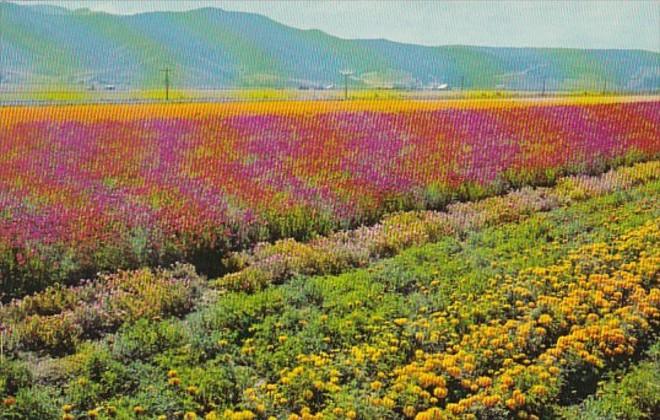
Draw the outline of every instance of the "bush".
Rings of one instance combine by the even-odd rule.
[[[15,396],[19,390],[30,387],[33,381],[32,374],[25,364],[26,363],[16,360],[1,359],[0,362],[0,397]]]
[[[202,293],[203,281],[190,265],[176,265],[170,269],[123,271],[110,275],[102,275],[98,280],[83,282],[80,286],[69,288],[58,286],[49,287],[45,291],[15,302],[0,309],[0,314],[4,315],[6,322],[13,324],[13,335],[14,345],[21,349],[44,351],[54,354],[62,354],[71,353],[82,340],[89,338],[97,338],[109,332],[113,332],[124,323],[131,323],[141,318],[155,319],[162,317],[179,316],[191,311]]]
[[[128,362],[139,360],[145,360],[157,354],[180,345],[188,338],[185,334],[179,327],[176,322],[166,321],[151,323],[146,319],[140,319],[135,324],[124,326],[115,337],[111,349],[113,357],[121,361]]]

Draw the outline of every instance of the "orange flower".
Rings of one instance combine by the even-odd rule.
[[[444,399],[448,395],[448,391],[447,388],[443,387],[436,387],[435,389],[434,387],[433,394],[434,396],[439,399]]]
[[[491,408],[498,404],[501,400],[501,398],[497,395],[490,395],[492,396],[488,396],[484,397],[482,401],[485,407]]]

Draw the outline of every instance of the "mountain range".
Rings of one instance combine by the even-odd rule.
[[[342,71],[349,70],[352,85],[366,87],[425,87],[445,85],[449,88],[542,90],[593,90],[650,91],[660,88],[660,53],[641,50],[607,50],[544,48],[509,48],[451,45],[433,47],[400,43],[382,39],[342,39],[317,30],[302,30],[286,26],[261,15],[207,8],[184,12],[155,12],[132,15],[116,15],[82,9],[72,10],[53,6],[21,5],[5,2],[0,4],[0,86],[22,87],[59,86],[88,88],[95,85],[134,89],[146,89],[163,85],[163,68],[169,68],[172,85],[184,88],[282,87],[310,88],[335,86],[342,82]]]

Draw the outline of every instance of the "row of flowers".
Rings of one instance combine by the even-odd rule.
[[[220,418],[229,419],[306,418],[467,418],[554,417],[553,405],[568,405],[592,392],[595,382],[607,372],[637,357],[658,330],[658,279],[660,226],[656,216],[658,180],[620,193],[610,194],[532,217],[528,220],[471,233],[465,240],[448,237],[363,269],[337,276],[305,277],[255,293],[229,292],[184,319],[141,319],[100,341],[82,343],[70,357],[25,360],[12,354],[0,367],[0,414],[39,413],[40,418]],[[68,299],[56,299],[57,303],[25,304],[24,312],[45,314],[66,310]]]
[[[550,413],[552,405],[567,399],[581,386],[590,387],[589,380],[598,377],[604,368],[611,368],[632,357],[660,326],[660,290],[657,283],[660,265],[660,224],[655,220],[621,236],[611,244],[598,243],[580,247],[555,265],[526,269],[516,275],[496,279],[497,289],[477,301],[468,303],[485,309],[486,321],[481,324],[471,324],[464,334],[458,334],[464,302],[457,302],[446,311],[428,314],[420,313],[416,319],[394,319],[389,334],[383,334],[376,343],[358,345],[340,353],[298,355],[297,366],[282,371],[278,381],[260,385],[245,391],[255,413],[276,412],[282,407],[296,412],[289,419],[308,419],[338,416],[356,417],[350,406],[337,399],[353,379],[365,374],[374,378],[367,389],[360,390],[363,399],[385,418],[400,416],[422,420],[460,417],[469,418],[515,417],[537,419]],[[407,339],[416,349],[411,361],[389,372],[379,371],[379,366],[398,354]]]
[[[55,354],[72,352],[80,342],[86,339],[94,339],[115,331],[123,324],[130,323],[143,318],[152,319],[187,314],[198,304],[204,287],[204,280],[198,276],[191,265],[176,265],[170,269],[123,271],[110,275],[103,275],[93,281],[86,281],[75,287],[52,286],[42,292],[11,303],[0,308],[0,317],[5,351],[30,350]]]
[[[88,112],[31,109],[24,116],[2,120],[0,134],[0,292],[5,300],[37,291],[57,282],[72,284],[99,271],[166,265],[176,261],[190,262],[209,276],[221,273],[220,258],[229,251],[245,249],[257,241],[291,237],[305,239],[337,229],[371,223],[390,211],[441,207],[453,198],[471,199],[525,185],[551,182],[562,174],[596,170],[625,159],[649,159],[659,154],[658,101],[610,103],[520,104],[452,108],[413,102],[402,109],[385,101],[360,110],[344,109],[310,112],[307,104],[293,104],[309,111],[261,109],[239,114],[216,111],[215,105],[201,105],[184,113],[185,105],[150,109],[152,116],[130,106],[103,108]],[[184,116],[170,116],[179,106]]]
[[[651,161],[611,170],[599,176],[576,175],[560,178],[555,188],[524,188],[499,196],[477,201],[451,204],[444,212],[432,211],[417,211],[398,213],[386,216],[378,224],[349,231],[342,231],[304,243],[291,239],[280,240],[273,243],[259,243],[250,251],[232,253],[228,258],[239,271],[225,275],[213,283],[218,287],[233,290],[255,290],[274,283],[281,283],[296,275],[335,274],[352,268],[365,266],[376,259],[394,255],[407,248],[433,242],[446,235],[461,235],[467,231],[501,223],[514,222],[535,212],[546,211],[563,205],[616,191],[660,178],[660,161]]]
[[[388,216],[375,226],[340,232],[305,243],[289,239],[270,244],[261,243],[250,253],[233,254],[233,259],[249,266],[214,282],[216,286],[244,290],[254,290],[270,284],[282,282],[295,275],[332,274],[367,265],[376,259],[397,254],[404,249],[436,241],[446,235],[456,235],[493,225],[515,221],[540,211],[547,211],[560,205],[582,200],[656,179],[660,176],[660,162],[652,161],[610,171],[598,177],[573,176],[560,179],[554,188],[527,188],[476,202],[451,204],[445,212],[426,211],[400,213]],[[152,318],[182,315],[193,309],[206,286],[190,265],[181,265],[169,270],[152,270],[122,271],[113,275],[104,275],[74,287],[55,286],[6,305],[0,309],[8,349],[34,350],[54,354],[71,353],[83,339],[98,338],[116,330],[123,324],[143,317]]]

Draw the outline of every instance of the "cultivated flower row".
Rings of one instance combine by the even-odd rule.
[[[398,254],[404,249],[433,242],[450,235],[454,236],[496,225],[518,221],[535,213],[625,189],[660,178],[660,162],[654,161],[619,168],[598,176],[573,176],[562,178],[554,188],[524,188],[499,197],[493,197],[475,202],[451,204],[446,212],[424,211],[405,212],[387,216],[377,225],[339,232],[305,243],[289,239],[270,244],[261,242],[251,253],[232,254],[235,263],[248,264],[246,268],[215,281],[217,287],[239,290],[255,291],[270,284],[281,283],[297,275],[333,274],[368,265],[378,259]],[[81,340],[100,337],[140,318],[156,318],[181,315],[193,309],[206,286],[191,266],[182,265],[170,270],[153,270],[122,271],[113,275],[104,275],[74,287],[55,286],[11,303],[0,309],[0,315],[10,349],[32,350],[54,354],[73,352]]]
[[[74,354],[57,357],[6,353],[0,367],[0,417],[81,418],[225,418],[229,419],[312,418],[467,418],[556,417],[559,411],[593,393],[599,379],[637,357],[653,341],[658,329],[658,245],[657,194],[660,181],[654,181],[532,215],[527,219],[470,232],[463,238],[447,236],[434,243],[414,248],[361,269],[334,276],[305,276],[251,293],[227,291],[183,319],[152,316],[128,323],[104,339],[76,344]],[[38,305],[25,302],[22,312],[60,311],[67,303],[51,304],[42,296]]]
[[[243,268],[216,281],[216,286],[233,290],[254,290],[273,283],[280,283],[297,275],[332,274],[367,265],[373,260],[397,254],[403,249],[436,241],[445,235],[461,235],[467,231],[501,223],[514,222],[535,212],[546,211],[571,202],[605,194],[660,178],[660,161],[652,161],[612,170],[599,176],[578,175],[561,178],[555,188],[525,188],[510,192],[503,196],[493,197],[478,201],[450,204],[445,212],[431,211],[417,211],[398,213],[386,216],[378,224],[349,231],[343,231],[304,243],[291,239],[280,240],[273,243],[261,243],[249,252],[234,253],[229,257],[234,266]]]
[[[353,380],[364,381],[364,376],[373,378],[366,389],[360,389],[360,396],[369,408],[383,418],[413,418],[421,420],[453,418],[504,418],[517,417],[535,419],[550,415],[554,405],[569,398],[608,369],[632,357],[660,328],[660,292],[658,288],[660,227],[656,219],[619,237],[612,244],[598,243],[582,246],[554,265],[525,269],[517,275],[494,278],[492,291],[473,302],[456,301],[445,311],[418,314],[414,319],[402,318],[391,320],[390,333],[377,335],[375,342],[360,344],[339,352],[299,355],[295,367],[282,370],[277,381],[260,385],[246,391],[246,398],[256,413],[277,412],[283,408],[294,412],[290,419],[307,419],[337,416],[356,418],[356,412],[339,398]],[[380,370],[399,357],[406,347],[415,348],[411,361],[389,372]],[[484,321],[467,325],[463,316],[479,307]]]
[[[123,271],[110,275],[102,275],[93,281],[86,281],[75,287],[51,286],[44,291],[0,307],[0,321],[6,351],[19,350],[30,350],[55,354],[73,352],[81,340],[98,338],[115,331],[123,324],[130,323],[142,318],[153,319],[182,315],[191,311],[199,301],[204,282],[190,265],[177,265],[170,269]]]
[[[546,104],[519,103],[452,107],[420,103],[384,102],[353,109],[352,105],[290,104],[286,107],[252,106],[239,113],[221,105],[121,106],[78,108],[7,110],[0,126],[0,291],[6,300],[38,291],[58,282],[71,284],[101,271],[173,264],[176,260],[191,263],[206,274],[217,275],[227,268],[218,263],[230,251],[244,249],[258,241],[288,238],[307,239],[330,231],[376,221],[386,212],[441,207],[454,199],[471,199],[525,185],[551,182],[563,174],[601,170],[609,164],[655,157],[660,151],[659,101],[583,103],[569,101]]]

